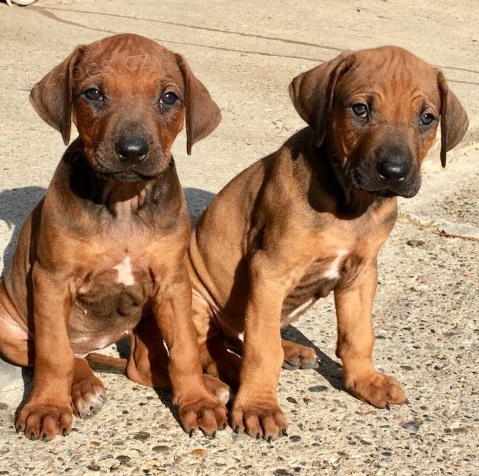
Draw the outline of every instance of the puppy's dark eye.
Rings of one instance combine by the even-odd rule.
[[[366,118],[368,115],[368,108],[366,104],[360,103],[358,103],[351,106],[353,112],[357,117]]]
[[[90,88],[86,90],[85,90],[83,94],[89,101],[99,101],[103,99],[103,96],[100,90],[96,88]]]
[[[178,100],[178,96],[173,92],[169,91],[164,93],[160,100],[160,103],[165,106],[171,106],[175,104]]]
[[[425,125],[426,126],[432,124],[435,120],[436,119],[434,115],[430,113],[426,113],[421,116],[420,121],[421,125]]]

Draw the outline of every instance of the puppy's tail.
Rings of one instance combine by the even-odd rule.
[[[91,353],[86,356],[86,360],[94,371],[106,372],[116,374],[126,374],[127,360],[128,359],[109,356],[97,353]]]

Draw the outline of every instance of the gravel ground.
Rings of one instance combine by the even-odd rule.
[[[475,0],[414,1],[358,0],[354,2],[289,0],[283,2],[247,0],[238,3],[216,0],[155,1],[41,0],[28,8],[0,4],[2,88],[0,92],[0,149],[2,157],[0,183],[0,271],[11,257],[21,223],[45,190],[64,148],[59,134],[42,122],[28,103],[28,89],[76,46],[124,30],[146,35],[183,54],[221,107],[224,121],[211,137],[194,146],[193,157],[186,157],[184,135],[178,139],[175,150],[179,172],[193,218],[197,217],[212,197],[231,177],[260,157],[274,150],[302,124],[290,102],[286,88],[295,75],[337,55],[339,51],[393,43],[405,47],[441,68],[469,114],[471,125],[465,141],[449,158],[448,168],[441,170],[436,149],[425,166],[424,183],[418,197],[401,201],[401,218],[379,257],[379,287],[374,309],[376,366],[400,379],[411,403],[383,411],[358,401],[342,389],[340,364],[334,355],[336,335],[334,311],[331,298],[320,301],[285,333],[300,342],[313,344],[322,363],[318,370],[282,371],[278,396],[290,422],[289,435],[270,444],[225,430],[212,440],[196,435],[190,439],[177,424],[169,395],[136,385],[121,375],[100,374],[110,397],[101,412],[90,420],[75,419],[72,435],[48,443],[32,442],[14,432],[13,414],[31,386],[31,373],[0,362],[0,475],[94,474],[209,475],[479,475],[479,369],[478,200],[479,150],[472,145],[479,139],[479,10]]]

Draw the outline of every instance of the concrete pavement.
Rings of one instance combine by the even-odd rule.
[[[184,134],[175,145],[175,157],[192,215],[196,218],[211,198],[233,176],[254,161],[272,151],[303,124],[289,100],[287,86],[295,75],[337,55],[340,51],[389,44],[401,45],[442,69],[450,85],[469,113],[470,127],[464,142],[448,156],[448,167],[442,171],[436,149],[425,166],[423,187],[417,197],[402,201],[399,223],[380,255],[380,284],[374,309],[376,337],[375,360],[378,367],[396,376],[404,386],[411,404],[388,411],[374,409],[340,390],[340,368],[334,355],[335,321],[331,298],[318,303],[289,332],[316,345],[323,364],[319,370],[282,372],[279,391],[280,401],[290,421],[290,435],[269,445],[225,430],[214,440],[184,435],[171,414],[169,396],[138,386],[120,376],[102,375],[110,397],[100,414],[88,421],[76,420],[71,436],[48,443],[30,442],[13,431],[13,417],[32,375],[0,361],[0,474],[116,474],[304,475],[471,475],[479,472],[478,355],[479,348],[478,219],[479,129],[479,11],[476,0],[413,1],[373,0],[309,2],[305,0],[228,2],[217,0],[62,1],[42,0],[30,7],[0,5],[1,52],[0,127],[0,271],[11,258],[21,223],[44,191],[65,148],[59,134],[41,121],[28,102],[29,87],[78,46],[114,33],[131,32],[145,35],[184,55],[222,109],[224,119],[212,136],[194,146],[192,157],[186,157]]]

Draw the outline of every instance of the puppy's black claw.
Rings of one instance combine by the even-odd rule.
[[[195,430],[194,432],[194,429],[191,429],[189,432],[189,437],[192,438],[194,434]]]
[[[269,435],[267,438],[267,442],[270,443],[274,440],[273,439],[272,435]]]
[[[409,399],[406,398],[404,403],[407,405],[411,404],[410,403]]]
[[[389,411],[390,409],[391,411],[391,407],[388,401],[385,406],[385,409]]]
[[[30,440],[35,440],[35,436],[33,430],[30,434]]]
[[[16,433],[19,433],[21,431],[22,427],[21,425],[17,425],[15,429]]]
[[[211,438],[214,438],[212,439],[216,438],[216,433],[218,432],[214,431],[213,432],[211,435]]]
[[[68,429],[64,428],[62,430],[62,435],[63,437],[67,436],[67,430]]]
[[[286,437],[288,436],[287,430],[286,429],[282,429],[282,435]]]
[[[238,425],[233,429],[234,433],[238,434],[239,432],[239,427]]]
[[[261,436],[260,432],[257,432],[256,435],[256,439],[259,440]]]

